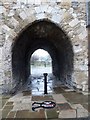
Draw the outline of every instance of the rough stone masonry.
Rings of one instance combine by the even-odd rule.
[[[69,37],[73,47],[74,57],[74,64],[73,62],[74,67],[74,71],[72,75],[72,81],[67,81],[67,84],[69,84],[76,87],[77,89],[81,89],[83,91],[87,91],[88,89],[88,42],[88,36],[86,26],[86,4],[85,0],[80,1],[72,0],[0,0],[0,87],[1,85],[3,89],[4,87],[4,92],[8,92],[12,90],[15,86],[15,82],[13,82],[12,69],[12,46],[16,39],[14,38],[18,37],[19,33],[24,30],[26,26],[27,26],[31,23],[37,20],[40,20],[47,19],[58,25],[62,30],[66,32],[67,36]]]

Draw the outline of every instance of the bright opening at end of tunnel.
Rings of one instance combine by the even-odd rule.
[[[30,62],[31,64],[31,72],[32,76],[34,74],[40,75],[44,73],[48,73],[48,74],[52,73],[52,61],[51,57],[48,52],[42,49],[39,49],[37,50],[32,54]]]

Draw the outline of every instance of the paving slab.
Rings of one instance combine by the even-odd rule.
[[[54,87],[53,90],[56,94],[63,93],[65,91],[60,87]]]
[[[76,118],[76,110],[72,110],[74,109],[70,110],[62,110],[59,114],[59,118]]]
[[[67,103],[67,101],[63,95],[61,94],[52,94],[53,98],[56,102],[57,103]]]
[[[13,102],[7,102],[6,105],[13,106]]]
[[[14,106],[12,110],[13,111],[14,111],[27,110],[32,111],[32,107],[31,104],[25,103],[18,103],[14,104]]]
[[[3,109],[3,110],[6,109],[4,110],[8,110],[11,109],[9,110],[13,109],[13,105],[5,105]]]
[[[45,114],[45,110],[44,109],[40,109],[39,111],[40,115],[41,118],[45,118],[46,117]]]
[[[13,108],[13,105],[5,105],[2,111],[2,118],[6,118],[9,113]]]
[[[32,101],[43,101],[50,100],[54,100],[52,96],[51,95],[48,95],[44,96],[32,96]]]
[[[80,108],[81,109],[85,108],[80,104],[72,104],[72,108],[75,109]]]
[[[2,100],[1,98],[2,102],[2,109],[10,97],[9,95],[4,96],[6,95],[2,96]]]
[[[12,96],[8,95],[2,95],[2,100],[4,99],[8,99]]]
[[[15,95],[11,97],[10,97],[9,101],[15,101],[15,99],[22,98],[23,97],[23,93],[21,92],[19,93],[18,93]]]
[[[78,108],[77,111],[77,117],[79,118],[84,117],[88,117],[89,115],[89,114],[86,109],[82,109]]]
[[[47,109],[46,111],[46,115],[48,119],[51,119],[58,118],[58,113],[56,109]]]
[[[33,112],[22,110],[24,111],[17,111],[15,119],[16,118],[35,118],[33,119],[38,118],[45,118],[44,110],[43,112],[42,110],[38,112]]]
[[[16,111],[12,111],[14,112],[10,112],[7,117],[8,118],[14,118],[16,113]]]
[[[13,104],[15,104],[18,103],[16,104],[21,103],[30,103],[31,101],[31,96],[19,96],[21,97],[17,96],[19,97],[13,97],[8,100],[8,102],[13,102]]]
[[[24,97],[25,96],[31,95],[31,91],[24,91],[22,92]]]
[[[44,100],[43,96],[32,96],[32,101],[43,101]]]
[[[72,107],[76,110],[77,114],[77,116],[78,118],[83,117],[88,117],[89,115],[88,111],[80,104],[73,104]]]
[[[25,98],[20,102],[23,103],[29,103],[27,104],[31,103],[31,97],[27,98]]]
[[[88,96],[84,96],[83,94],[72,91],[72,92],[63,93],[64,97],[71,103],[73,103],[78,104],[76,103],[80,104],[78,103],[82,104],[88,102]]]
[[[23,96],[21,97],[12,97],[7,101],[10,102],[21,102],[23,98]]]
[[[1,103],[2,106],[1,107],[3,108],[7,101],[5,98],[3,101],[2,99],[2,105]]]
[[[16,114],[15,118],[28,118],[29,114],[29,110],[19,110],[21,111],[18,110]]]
[[[62,104],[57,104],[58,107],[60,111],[63,110],[68,110],[73,108],[68,104],[70,103],[60,103]]]
[[[6,118],[9,113],[11,110],[9,109],[5,109],[3,110],[2,111],[2,118]]]
[[[2,110],[0,108],[0,120],[1,120],[2,116]]]

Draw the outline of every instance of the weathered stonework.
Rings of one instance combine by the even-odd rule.
[[[70,84],[70,80],[69,83],[69,84],[73,86],[74,85],[78,88],[79,88],[85,91],[87,90],[88,78],[88,66],[87,68],[88,60],[88,42],[86,26],[86,3],[84,2],[77,2],[77,4],[72,3],[70,0],[66,2],[66,0],[31,0],[27,3],[23,2],[19,2],[15,0],[2,0],[0,3],[0,16],[3,16],[1,17],[0,18],[0,43],[0,53],[3,52],[0,55],[0,66],[2,66],[0,71],[1,81],[7,86],[9,86],[5,88],[8,89],[5,91],[10,91],[14,86],[15,88],[15,82],[17,81],[13,81],[12,74],[12,56],[11,58],[12,52],[12,46],[16,37],[18,37],[18,34],[27,26],[31,23],[37,20],[44,19],[48,19],[59,26],[62,30],[66,32],[66,33],[69,37],[73,46],[74,56],[74,68],[73,79]]]

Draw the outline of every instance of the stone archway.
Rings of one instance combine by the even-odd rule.
[[[66,84],[66,83],[70,85],[71,85],[72,81],[73,63],[73,59],[74,55],[73,51],[72,44],[69,38],[63,30],[54,23],[48,20],[44,20],[46,19],[43,20],[35,21],[24,30],[15,41],[12,48],[12,71],[14,83],[16,83],[16,86],[21,83],[25,83],[30,74],[30,68],[28,67],[30,63],[29,61],[32,54],[36,49],[41,49],[39,48],[46,50],[50,55],[52,59],[53,73],[57,78],[61,80]]]
[[[41,0],[41,2],[39,3],[35,1],[31,1],[28,3],[26,4],[25,2],[22,6],[22,1],[19,5],[18,1],[16,2],[11,1],[10,4],[7,0],[7,3],[1,1],[2,7],[3,9],[1,21],[0,34],[1,39],[0,44],[0,54],[1,52],[0,60],[2,68],[0,71],[0,77],[3,83],[3,86],[4,92],[8,92],[12,90],[12,88],[15,88],[16,84],[16,82],[13,76],[12,71],[12,48],[14,44],[18,39],[23,32],[25,32],[26,29],[30,28],[32,23],[37,20],[41,20],[45,19],[48,20],[48,19],[52,21],[53,25],[55,22],[55,26],[61,30],[64,36],[66,36],[65,38],[70,39],[68,45],[66,41],[62,42],[63,43],[67,44],[67,49],[72,47],[68,46],[70,43],[73,48],[74,56],[74,63],[73,61],[74,67],[74,71],[72,75],[73,80],[71,81],[73,82],[72,84],[76,86],[76,88],[80,89],[85,91],[88,90],[88,65],[87,67],[88,61],[88,39],[86,27],[86,3],[84,2],[77,2],[77,5],[73,4],[73,2],[63,2],[63,0],[61,2]],[[63,56],[63,58],[65,58],[64,54],[61,52],[59,56]],[[57,38],[59,40],[56,40],[55,36],[57,36],[62,37],[57,33],[59,35],[53,35],[56,41],[60,40]],[[63,74],[59,75],[61,76],[62,75],[66,78],[67,75]],[[58,41],[57,44],[53,44],[56,46],[59,46]],[[49,44],[54,43],[53,39]],[[58,60],[62,61],[60,57]],[[62,68],[60,72],[60,74],[63,70]],[[27,56],[29,56],[28,58],[29,60],[30,55]],[[68,51],[66,49],[66,48],[64,50]],[[69,50],[70,52],[71,54],[71,50]],[[59,68],[60,67],[61,68],[61,66],[57,67]],[[68,34],[69,37],[67,37]],[[12,6],[11,4],[12,2]]]

